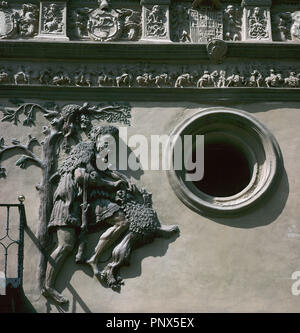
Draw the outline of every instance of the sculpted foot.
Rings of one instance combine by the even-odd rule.
[[[100,274],[97,263],[94,263],[96,262],[92,259],[90,259],[85,262],[89,265],[90,265],[91,269],[92,268],[94,276],[98,276],[96,275]]]
[[[48,288],[44,287],[42,291],[42,295],[46,297],[46,298],[50,298],[57,302],[57,303],[62,304],[66,304],[70,301],[54,289],[52,288]]]
[[[94,275],[100,283],[105,283],[106,281],[106,274],[102,271],[103,272],[98,271],[97,274]]]

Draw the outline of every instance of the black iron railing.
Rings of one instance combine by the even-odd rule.
[[[23,203],[24,199],[24,195],[19,197],[20,204],[0,204],[0,208],[2,207],[6,207],[6,220],[3,221],[0,215],[0,224],[5,223],[5,232],[4,236],[0,238],[0,245],[4,250],[4,256],[0,258],[0,262],[4,262],[4,276],[6,285],[5,288],[9,285],[14,288],[22,287],[23,279],[23,264],[24,242],[24,229],[26,225],[26,220],[25,207]],[[17,276],[7,278],[7,271],[11,259],[13,264],[15,262],[15,258],[10,258],[9,249],[13,244],[17,244],[17,254],[13,254],[14,256],[17,255]],[[12,224],[10,220],[10,216],[13,209],[17,209],[19,218],[17,219],[19,220],[17,224],[16,223]],[[14,239],[11,235],[11,231],[18,232],[18,239]]]

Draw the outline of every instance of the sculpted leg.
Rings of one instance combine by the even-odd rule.
[[[57,233],[58,245],[51,255],[50,261],[47,266],[46,275],[45,287],[43,291],[43,296],[49,297],[62,304],[69,301],[59,293],[55,288],[55,284],[56,278],[62,266],[66,259],[71,253],[74,247],[75,241],[75,230],[72,228],[58,228]]]
[[[176,225],[161,225],[161,227],[157,229],[156,234],[157,237],[166,238],[168,238],[172,236],[177,233],[179,233],[179,227]]]
[[[120,267],[125,265],[129,265],[129,258],[131,253],[138,238],[138,235],[131,232],[128,232],[124,237],[120,243],[115,247],[112,253],[112,262],[107,265],[101,273],[101,278],[107,282],[108,286],[114,289],[119,288],[122,283],[122,279],[116,276]]]
[[[129,225],[125,218],[125,217],[122,213],[118,213],[118,215],[112,217],[109,221],[110,223],[114,223],[114,225],[108,229],[101,235],[97,245],[94,251],[94,254],[87,262],[92,268],[95,276],[98,277],[100,273],[98,269],[97,263],[98,259],[104,251],[115,243],[123,233],[127,230]]]

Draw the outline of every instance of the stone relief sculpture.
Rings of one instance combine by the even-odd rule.
[[[146,8],[146,35],[150,37],[152,36],[155,37],[165,37],[167,34],[167,28],[166,26],[167,22],[166,9],[162,8],[158,5],[155,5],[151,8]]]
[[[10,83],[9,82],[9,78],[10,76],[9,71],[4,68],[1,68],[0,71],[0,84]]]
[[[224,13],[224,39],[228,41],[237,41],[241,40],[242,17],[242,13],[241,8],[239,8],[233,5],[229,5],[225,8]]]
[[[19,32],[20,36],[24,38],[28,38],[32,37],[36,35],[38,31],[38,27],[39,11],[36,5],[30,4],[23,4],[22,6],[22,10],[20,14],[18,22]]]
[[[40,13],[37,4],[27,3],[20,4],[4,1],[0,2],[0,18],[2,23],[0,27],[0,39],[23,38],[56,38],[67,42],[66,27],[70,38],[77,40],[91,40],[103,42],[116,41],[136,41],[142,38],[142,8],[145,8],[144,37],[151,37],[169,41],[169,33],[173,42],[190,43],[206,43],[208,39],[221,39],[227,41],[267,40],[271,42],[271,33],[275,41],[299,41],[299,6],[292,4],[283,5],[271,4],[270,0],[258,1],[243,0],[240,6],[235,3],[226,3],[203,1],[195,1],[191,3],[173,3],[168,10],[169,6],[165,4],[142,5],[138,8],[128,1],[128,8],[116,8],[107,0],[98,0],[98,8],[84,7],[73,7],[67,12],[66,3],[54,2],[43,2]],[[272,31],[271,28],[270,15],[272,15]],[[243,7],[245,14],[241,13]],[[39,19],[41,28],[39,32]]]
[[[138,12],[131,9],[113,9],[106,0],[98,0],[99,7],[95,9],[85,8],[76,9],[72,13],[71,20],[71,24],[75,38],[82,39],[89,39],[103,42],[119,40],[128,40],[133,41],[139,39],[141,34],[141,14]]]
[[[249,79],[248,84],[251,87],[261,87],[263,82],[263,77],[261,73],[257,70],[255,69],[251,74],[251,75]]]
[[[176,225],[167,226],[161,225],[153,208],[151,194],[144,189],[140,189],[118,170],[110,170],[108,166],[99,168],[96,159],[106,162],[110,150],[119,148],[111,141],[113,137],[118,142],[118,129],[110,125],[92,127],[91,118],[112,123],[116,122],[126,124],[130,124],[130,106],[122,104],[90,106],[87,102],[82,105],[68,104],[60,110],[53,104],[52,110],[34,103],[21,103],[18,107],[2,107],[3,121],[18,123],[21,115],[26,116],[22,125],[29,126],[34,124],[35,112],[40,111],[51,121],[49,126],[44,126],[43,131],[45,139],[42,143],[42,157],[40,158],[34,153],[33,147],[38,140],[30,135],[25,145],[16,139],[12,139],[12,145],[6,144],[5,139],[0,137],[0,162],[6,152],[24,153],[15,164],[24,169],[29,161],[42,169],[42,180],[36,187],[40,194],[40,204],[37,237],[41,251],[38,273],[38,282],[43,294],[61,304],[69,302],[55,288],[55,280],[66,258],[75,248],[75,242],[78,243],[76,263],[85,263],[90,266],[95,277],[116,291],[124,283],[117,274],[121,266],[128,264],[131,251],[135,248],[152,241],[156,237],[169,237],[180,231]],[[84,255],[87,233],[100,229],[104,230],[92,255],[87,261]],[[104,251],[113,245],[112,260],[100,273],[97,263]],[[51,255],[50,262],[47,266],[46,253],[49,246],[50,235],[52,231],[56,232],[58,243]],[[58,151],[61,146],[68,155],[57,170]],[[79,134],[85,132],[90,140],[81,141]],[[0,166],[0,177],[6,177],[6,169]],[[71,150],[71,142],[78,142]]]
[[[216,63],[222,63],[227,52],[227,45],[224,41],[216,39],[211,39],[213,40],[209,40],[207,44],[207,50],[208,56],[210,59],[212,61]]]
[[[17,18],[10,7],[6,1],[2,1],[0,4],[0,20],[2,23],[0,26],[0,39],[10,38],[16,33],[17,25]]]
[[[300,11],[297,11],[291,14],[292,21],[291,32],[291,38],[293,41],[300,42]]]
[[[197,9],[189,9],[190,21],[190,34],[191,40],[195,43],[205,43],[212,39],[223,39],[223,17],[222,10],[218,10],[207,7],[201,7]]]
[[[291,13],[287,12],[283,13],[279,13],[274,16],[273,22],[272,27],[273,25],[273,39],[275,40],[282,41],[286,41],[291,40],[291,35],[290,33],[292,20],[291,19]]]
[[[40,158],[33,153],[33,145],[37,142],[36,138],[30,136],[27,143],[22,145],[18,139],[13,139],[11,145],[6,144],[4,138],[0,138],[0,163],[3,156],[6,152],[11,151],[18,153],[22,151],[24,155],[17,161],[16,165],[24,169],[29,161],[41,168],[42,172],[42,178],[40,184],[36,185],[36,189],[39,191],[40,199],[39,218],[36,236],[39,242],[39,246],[42,250],[38,266],[38,285],[40,289],[44,286],[44,282],[46,266],[46,255],[45,251],[49,245],[49,236],[47,231],[47,227],[51,214],[53,204],[54,180],[56,176],[56,166],[58,149],[59,150],[61,146],[66,153],[70,151],[72,142],[80,141],[79,136],[80,133],[89,131],[91,124],[91,119],[96,119],[108,122],[116,122],[126,124],[130,124],[130,107],[125,104],[100,105],[90,106],[86,103],[82,106],[78,105],[65,105],[60,112],[57,106],[52,104],[43,106],[32,103],[27,103],[17,100],[15,107],[0,107],[4,117],[0,120],[12,122],[16,125],[20,122],[20,116],[24,115],[23,126],[30,126],[35,124],[35,113],[38,111],[43,113],[46,118],[50,120],[50,126],[45,126],[42,131],[45,136],[42,146],[42,157]],[[1,166],[1,177],[6,177],[6,170]]]
[[[292,88],[296,88],[299,87],[300,80],[299,75],[297,76],[295,72],[291,71],[288,77],[284,79],[284,82],[285,86]]]
[[[171,30],[170,28],[171,35],[171,39],[175,42],[179,42],[186,43],[191,42],[189,22],[189,7],[181,4],[175,4],[171,6],[170,11],[170,18]]]
[[[2,23],[0,26],[0,39],[5,39],[17,37],[25,38],[29,38],[33,37],[37,34],[38,30],[38,20],[39,12],[37,6],[30,3],[23,4],[21,10],[16,10],[12,8],[5,0],[0,3],[0,20]]]
[[[273,34],[274,40],[281,41],[290,41],[299,42],[300,40],[300,11],[296,11],[292,12],[280,12],[273,15]]]
[[[19,71],[18,70],[14,76],[14,82],[16,85],[21,84],[29,84],[30,82],[30,76],[29,74],[23,65],[21,65]]]
[[[90,133],[91,141],[79,143],[63,163],[59,171],[60,180],[54,195],[54,204],[48,228],[56,230],[58,238],[58,244],[51,256],[56,265],[48,265],[43,295],[50,297],[60,303],[68,302],[65,298],[55,290],[55,279],[67,255],[74,249],[76,237],[76,230],[81,230],[79,236],[81,238],[76,258],[77,263],[85,262],[83,254],[86,233],[97,226],[107,228],[101,236],[92,256],[86,262],[92,269],[94,276],[114,289],[118,289],[122,283],[122,279],[116,275],[120,267],[128,262],[131,250],[135,247],[151,241],[156,237],[168,237],[179,231],[177,226],[161,226],[155,212],[152,207],[151,194],[144,189],[140,190],[126,177],[117,171],[106,170],[98,170],[96,163],[96,155],[101,154],[102,158],[107,158],[107,150],[113,149],[109,142],[112,137],[118,142],[118,131],[116,127],[110,126],[95,127]],[[97,262],[103,252],[110,246],[115,246],[112,256],[112,261],[100,273]]]
[[[45,4],[43,8],[42,23],[42,27],[41,31],[43,34],[54,33],[63,33],[63,29],[64,25],[63,19],[64,5],[60,5],[56,3],[51,3],[49,4]]]
[[[268,88],[269,87],[279,87],[284,81],[283,77],[282,79],[282,74],[280,73],[275,74],[275,70],[273,69],[270,70],[270,74],[269,76],[265,78],[265,82]]]
[[[133,88],[137,87],[160,88],[185,88],[190,87],[197,88],[217,87],[221,88],[232,87],[254,87],[259,88],[266,87],[299,88],[298,81],[294,84],[284,84],[284,80],[290,81],[291,77],[290,72],[294,73],[295,78],[299,78],[300,74],[296,64],[288,66],[283,66],[279,65],[274,69],[272,63],[266,63],[262,69],[260,64],[256,64],[246,67],[241,65],[235,67],[231,64],[224,65],[223,61],[226,54],[227,46],[225,42],[220,40],[212,40],[207,45],[208,58],[212,61],[208,64],[196,65],[187,65],[181,70],[177,66],[170,64],[145,64],[142,66],[121,65],[111,64],[103,66],[83,65],[79,66],[75,65],[67,68],[61,65],[55,66],[51,66],[47,64],[41,69],[34,64],[30,64],[18,66],[14,63],[3,65],[0,69],[0,85],[40,85],[62,87],[104,87]],[[196,84],[204,74],[204,72],[210,76],[214,77],[214,81],[220,80],[220,84]],[[277,76],[273,73],[275,70],[281,73],[281,78],[275,85],[272,83]],[[244,84],[237,79],[232,80],[232,76],[238,75],[243,72]],[[233,83],[236,81],[240,82],[237,84]]]
[[[252,39],[256,39],[260,40],[263,39],[267,39],[269,38],[268,25],[268,20],[265,9],[259,7],[255,7],[252,11],[249,11],[248,17],[249,37]]]

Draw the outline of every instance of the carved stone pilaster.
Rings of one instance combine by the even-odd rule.
[[[243,40],[248,41],[257,41],[255,42],[263,41],[272,41],[271,21],[270,12],[270,8],[272,4],[272,0],[243,0],[241,4],[243,8],[243,28],[242,30]]]
[[[142,40],[149,41],[170,42],[170,27],[169,10],[170,0],[141,0],[142,10]]]
[[[39,34],[34,38],[39,39],[46,39],[64,41],[68,41],[69,39],[66,34],[67,30],[67,24],[66,20],[67,14],[67,0],[60,1],[56,0],[57,1],[41,1],[40,6]]]

